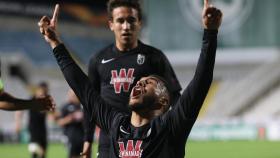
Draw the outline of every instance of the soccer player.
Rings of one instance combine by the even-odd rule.
[[[172,102],[175,102],[180,96],[181,87],[175,74],[167,58],[160,50],[145,44],[138,40],[138,35],[142,25],[142,11],[139,2],[136,0],[131,1],[125,0],[110,0],[107,5],[108,7],[109,26],[115,37],[115,42],[112,44],[106,47],[97,53],[91,58],[88,70],[89,77],[92,83],[100,93],[101,96],[111,105],[120,110],[129,114],[130,112],[127,106],[131,89],[141,77],[150,75],[151,74],[156,74],[166,79],[169,83],[173,85],[171,91],[173,97]],[[110,145],[110,140],[108,135],[105,131],[101,130],[99,141],[99,153],[98,158],[108,158],[108,156]],[[86,134],[83,154],[89,156],[90,155],[91,143],[93,137],[94,123],[89,121],[89,117],[86,117],[87,124],[86,129]]]
[[[73,91],[74,90],[69,90],[68,93],[67,103],[64,105],[62,107],[60,115],[57,121],[58,124],[63,127],[63,129],[64,133],[67,138],[67,142],[66,143],[68,150],[68,158],[79,158],[83,147],[84,128],[83,121],[83,113],[82,111],[80,102],[77,97]]]
[[[107,102],[106,98],[101,97],[100,93],[96,87],[92,85],[88,78],[75,63],[62,43],[58,38],[56,29],[59,7],[57,4],[52,20],[44,16],[39,23],[40,30],[46,40],[53,49],[57,61],[68,83],[77,95],[85,109],[89,113],[91,118],[104,130],[110,135],[110,140],[111,144],[109,152],[109,157],[149,157],[153,158],[160,157],[184,157],[185,151],[185,146],[187,139],[192,127],[196,120],[200,109],[210,87],[213,77],[213,73],[217,43],[217,37],[218,29],[221,23],[222,15],[221,11],[209,4],[208,0],[204,0],[204,6],[202,16],[204,31],[202,50],[194,77],[173,108],[169,111],[171,92],[169,87],[173,86],[157,75],[151,75],[141,78],[133,88],[130,94],[129,107],[133,112],[129,115],[113,107]],[[128,25],[126,17],[124,23]],[[124,36],[129,35],[125,32]]]
[[[31,157],[34,158],[44,158],[46,157],[47,143],[47,129],[46,118],[47,114],[46,112],[42,112],[31,110],[28,111],[29,113],[28,128],[30,136],[30,141],[28,147],[29,152],[31,153]],[[40,83],[39,83],[35,90],[34,97],[32,98],[39,98],[43,96],[48,96],[49,92],[48,84],[46,82],[42,82]],[[17,112],[16,115],[17,131],[20,131],[22,114],[21,112]]]
[[[129,110],[127,106],[131,89],[141,77],[150,75],[151,74],[156,74],[166,79],[168,83],[173,85],[171,91],[173,97],[172,102],[176,101],[180,95],[181,87],[175,74],[168,60],[161,50],[145,44],[139,40],[138,35],[141,29],[142,23],[142,10],[138,1],[138,0],[131,1],[125,0],[110,0],[107,5],[108,19],[109,26],[114,35],[115,39],[114,43],[106,47],[97,53],[91,58],[88,70],[88,74],[91,82],[100,93],[101,97],[105,99],[111,105],[120,110],[129,114]],[[110,140],[108,135],[105,131],[101,129],[100,133],[98,151],[98,158],[108,158],[109,156]],[[86,154],[90,145],[87,146],[87,143],[90,144],[94,127],[94,123],[88,123],[86,137],[84,152]]]

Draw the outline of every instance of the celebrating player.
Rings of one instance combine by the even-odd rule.
[[[108,8],[109,26],[115,36],[115,43],[106,47],[92,57],[90,61],[88,73],[91,82],[100,93],[101,97],[105,99],[109,104],[122,111],[128,114],[130,112],[127,106],[131,89],[141,77],[150,75],[151,74],[156,74],[166,79],[168,83],[173,85],[171,90],[172,96],[172,102],[176,102],[180,95],[181,87],[175,74],[168,60],[161,51],[151,46],[145,44],[138,40],[138,36],[142,23],[142,11],[138,1],[136,0],[132,1],[124,0],[110,0],[108,3]],[[99,153],[98,158],[108,158],[108,156],[110,145],[110,140],[108,135],[105,131],[101,130],[99,141]],[[89,157],[90,153],[92,137],[95,125],[93,121],[89,121],[90,117],[86,117],[87,125],[83,154]]]
[[[44,111],[45,112],[42,112],[34,110],[29,110],[28,113],[28,130],[30,138],[29,142],[28,149],[32,158],[45,158],[47,153],[48,140],[47,137],[47,124],[46,120],[48,113]],[[47,83],[48,82],[43,81],[38,84],[35,89],[33,96],[34,99],[39,98],[43,96],[48,96],[49,94],[49,87]],[[23,115],[22,111],[17,111],[16,114],[16,131],[20,133],[22,126],[22,121]],[[37,105],[35,106],[39,106],[41,105]]]
[[[91,58],[88,70],[89,79],[99,92],[102,98],[106,99],[106,102],[118,109],[129,114],[129,110],[127,106],[129,99],[129,95],[133,87],[140,78],[152,74],[156,74],[166,79],[168,83],[173,85],[171,91],[173,97],[172,102],[176,102],[180,95],[181,87],[175,74],[168,60],[160,50],[145,44],[138,39],[138,35],[142,25],[142,11],[138,0],[131,1],[125,0],[110,0],[107,5],[109,24],[110,29],[114,34],[115,40],[114,44],[109,45],[97,53]],[[101,129],[99,140],[98,153],[98,158],[109,158],[110,140],[108,134],[103,130]],[[94,128],[93,127],[94,123],[89,123],[88,126],[86,141],[84,151],[85,155],[87,150],[86,145],[92,136],[91,132]]]
[[[40,30],[46,40],[52,47],[58,63],[68,83],[77,95],[90,116],[98,125],[110,135],[110,141],[112,144],[109,150],[109,157],[116,157],[184,157],[186,141],[208,91],[212,81],[217,43],[217,35],[218,29],[221,23],[222,15],[221,11],[208,3],[208,0],[204,0],[204,6],[202,16],[204,31],[202,50],[194,77],[173,108],[169,111],[171,93],[170,89],[171,85],[159,76],[155,75],[151,75],[141,78],[133,88],[130,94],[129,107],[133,112],[128,115],[113,107],[107,100],[107,98],[102,97],[96,87],[92,85],[88,78],[75,63],[62,43],[57,36],[57,18],[60,6],[56,6],[53,18],[43,17],[39,23]],[[127,18],[122,18],[119,22],[124,21],[124,25],[130,26],[128,22],[132,19],[129,15]],[[124,39],[130,38],[130,33],[123,33]]]

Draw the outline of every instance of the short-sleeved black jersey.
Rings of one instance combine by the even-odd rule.
[[[83,136],[84,133],[83,120],[81,119],[82,120],[74,121],[64,126],[64,134],[68,136],[68,137],[72,137]],[[61,110],[61,116],[62,118],[67,116],[68,115],[72,114],[76,112],[82,112],[81,106],[80,105],[76,105],[69,103],[68,103],[64,105]]]
[[[217,31],[204,30],[203,42],[202,49],[194,77],[186,88],[174,107],[164,114],[155,118],[145,125],[137,128],[132,126],[130,122],[130,116],[113,107],[106,102],[106,98],[100,97],[100,92],[96,90],[87,77],[75,63],[64,46],[65,45],[60,45],[54,49],[54,54],[67,82],[77,95],[92,119],[96,121],[101,128],[109,133],[112,146],[110,148],[110,157],[113,158],[119,157],[123,158],[132,157],[138,158],[142,157],[149,158],[174,158],[172,157],[180,158],[184,157],[185,151],[185,145],[190,132],[209,89],[213,78],[213,71],[214,67],[217,43]]]

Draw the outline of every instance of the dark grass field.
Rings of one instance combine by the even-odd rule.
[[[192,158],[280,158],[280,142],[258,141],[210,141],[203,142],[199,141],[199,142],[190,141],[187,145],[187,153],[185,157]],[[0,158],[30,158],[29,154],[27,150],[27,144],[0,144]],[[48,158],[67,158],[66,148],[61,144],[50,144],[48,152]],[[96,143],[94,147],[94,151],[96,151]]]

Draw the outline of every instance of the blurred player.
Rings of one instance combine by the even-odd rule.
[[[208,0],[204,0],[204,6],[202,16],[204,31],[202,50],[194,77],[179,99],[174,107],[169,111],[171,92],[169,87],[173,87],[174,85],[164,81],[161,76],[151,75],[141,78],[134,87],[130,95],[129,107],[133,112],[129,115],[126,114],[111,106],[114,106],[108,102],[109,97],[104,98],[100,93],[97,87],[92,85],[87,77],[75,63],[62,43],[58,38],[56,29],[59,7],[57,4],[52,20],[44,16],[39,23],[40,30],[46,40],[54,50],[54,55],[68,83],[75,92],[84,106],[91,118],[104,130],[110,135],[110,140],[112,144],[109,150],[109,157],[149,157],[153,158],[158,157],[174,157],[179,158],[185,156],[185,145],[189,134],[209,89],[213,78],[213,72],[217,43],[217,35],[218,29],[221,23],[222,15],[220,10],[208,4]],[[135,22],[136,13],[134,9],[130,9],[127,7],[119,7],[113,14],[117,12],[117,16],[123,15],[124,17],[120,18],[116,18],[116,22],[126,27],[124,28],[135,26],[130,22]],[[121,40],[125,41],[132,37],[132,33],[121,30],[120,35]],[[104,65],[114,60],[114,58],[102,59]],[[110,24],[112,30],[114,24]],[[105,73],[105,69],[99,70]],[[113,76],[115,71],[111,71]]]
[[[47,143],[48,145],[47,138],[47,128],[46,119],[47,113],[45,112],[40,112],[32,110],[29,110],[29,114],[28,127],[30,138],[30,142],[28,146],[28,149],[31,154],[31,158],[44,158],[46,157]],[[43,82],[39,83],[35,90],[34,97],[32,98],[38,98],[49,95],[49,90],[48,85],[46,82]],[[16,125],[17,131],[20,131],[21,127],[21,123],[22,113],[17,111],[16,115],[17,119],[17,123]]]
[[[80,157],[80,152],[82,151],[83,145],[84,129],[83,120],[83,113],[81,107],[81,105],[77,97],[73,91],[69,89],[68,96],[68,100],[66,104],[62,107],[60,116],[57,120],[58,124],[63,127],[65,136],[67,137],[68,157],[69,158],[76,158]]]

